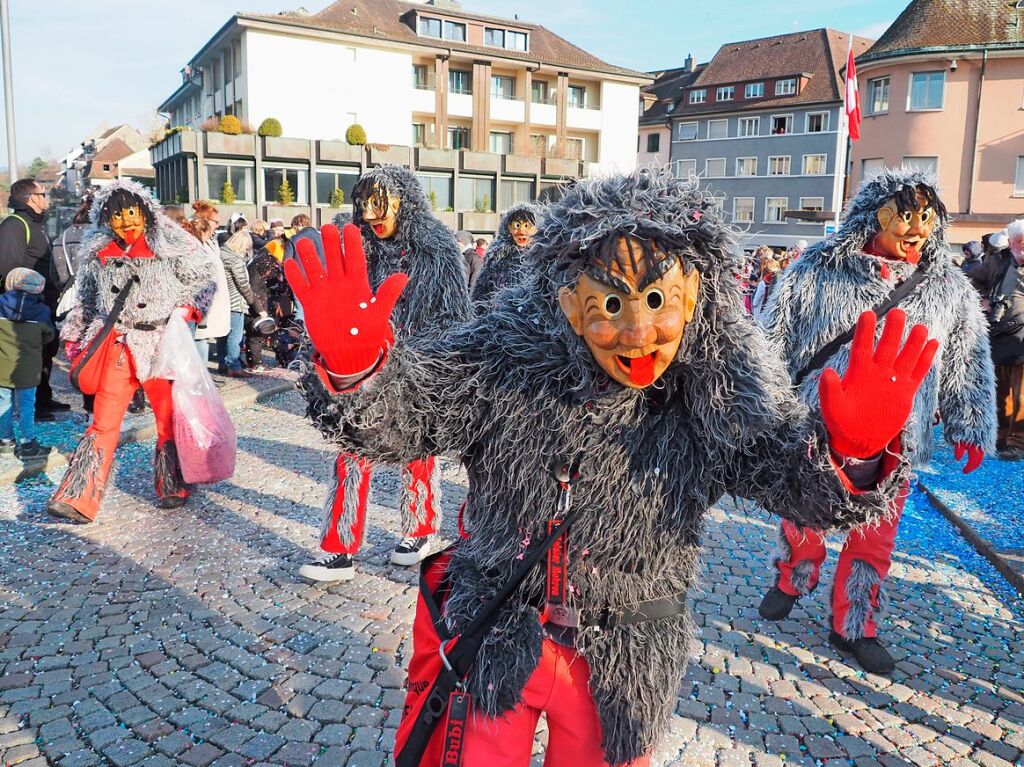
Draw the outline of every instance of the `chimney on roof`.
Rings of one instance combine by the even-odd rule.
[[[686,72],[692,72],[694,64],[692,54],[688,54],[684,62],[683,70]]]
[[[432,5],[439,8],[458,11],[461,10],[461,3],[457,0],[427,0],[427,5]]]

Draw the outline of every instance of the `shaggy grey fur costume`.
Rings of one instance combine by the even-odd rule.
[[[382,241],[363,220],[365,200],[354,198],[352,216],[340,212],[333,221],[341,229],[346,223],[359,222],[371,286],[376,291],[385,279],[398,271],[409,275],[409,283],[395,307],[392,318],[396,340],[414,335],[436,335],[469,318],[470,312],[462,255],[451,231],[432,214],[429,202],[418,179],[409,169],[394,165],[382,165],[366,173],[363,178],[378,181],[401,198],[394,237]],[[353,457],[343,456],[346,471],[344,488],[336,475],[333,488],[325,502],[320,538],[325,536],[332,522],[338,491],[342,493],[344,508],[334,523],[341,541],[347,546],[353,545],[352,528],[359,513],[358,480],[361,468]],[[400,504],[403,531],[414,530],[426,517],[424,499],[431,491],[440,524],[440,485],[437,471],[431,472],[428,489],[403,464],[401,481],[402,493]]]
[[[790,391],[786,373],[744,315],[737,280],[739,247],[712,209],[714,200],[668,175],[639,173],[577,183],[549,210],[534,246],[539,258],[522,283],[508,290],[490,312],[438,339],[409,338],[395,346],[385,367],[352,394],[331,395],[311,370],[301,380],[311,416],[330,442],[376,460],[401,461],[443,452],[463,459],[469,475],[467,532],[451,559],[452,589],[444,610],[453,627],[464,627],[514,570],[525,547],[544,538],[559,491],[550,473],[556,462],[578,463],[581,476],[574,486],[574,506],[584,509],[567,539],[569,582],[575,605],[585,613],[689,591],[697,571],[702,516],[726,492],[748,497],[805,525],[850,527],[882,514],[908,471],[905,462],[876,489],[852,498],[835,476],[823,430]],[[578,250],[618,232],[688,244],[679,251],[685,263],[701,270],[697,309],[674,362],[654,387],[644,390],[622,387],[606,376],[556,303],[559,288],[574,285],[586,263]],[[576,646],[591,666],[590,688],[600,716],[606,760],[617,765],[649,752],[664,731],[677,693],[693,632],[688,616],[577,633]],[[543,601],[543,573],[535,571],[517,600],[506,605],[470,676],[470,689],[482,713],[495,716],[513,708],[538,661],[543,634],[536,605]]]
[[[520,248],[514,241],[509,231],[509,224],[516,215],[525,212],[532,213],[539,229],[541,221],[541,207],[532,203],[519,203],[512,207],[502,216],[494,239],[486,251],[483,264],[472,287],[471,296],[474,312],[479,313],[487,308],[497,293],[520,280],[525,269],[527,256],[530,246]]]
[[[205,314],[211,304],[216,288],[210,256],[197,240],[163,214],[146,189],[138,183],[125,180],[110,185],[97,192],[91,211],[92,224],[85,234],[80,247],[81,258],[77,281],[77,303],[68,315],[62,328],[61,339],[84,348],[100,329],[117,296],[117,292],[135,276],[140,279],[123,310],[121,320],[131,323],[164,323],[177,307],[193,306]],[[102,265],[96,255],[115,238],[107,222],[99,220],[100,212],[110,194],[119,187],[140,196],[155,218],[155,225],[147,229],[145,239],[155,258],[121,258]],[[152,370],[162,344],[164,326],[151,331],[129,329],[124,336],[134,359],[138,380],[145,381],[152,377]]]

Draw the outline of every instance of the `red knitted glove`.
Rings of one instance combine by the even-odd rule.
[[[349,224],[344,227],[344,250],[337,227],[327,224],[320,229],[326,264],[326,271],[320,260],[313,242],[308,239],[299,240],[297,247],[297,259],[289,259],[283,264],[286,278],[303,309],[307,333],[329,372],[337,376],[351,376],[369,371],[380,361],[394,340],[389,320],[392,310],[409,277],[397,272],[386,279],[375,296],[369,284],[366,262],[359,227]]]
[[[203,316],[199,309],[195,307],[186,305],[178,308],[183,312],[183,318],[186,323],[193,322],[199,323],[203,318]]]
[[[954,447],[954,457],[957,462],[961,461],[966,453],[968,461],[962,471],[963,474],[968,474],[979,468],[982,463],[984,457],[984,453],[981,447],[973,444],[962,442],[957,442]]]
[[[902,430],[912,411],[914,397],[929,371],[939,342],[927,339],[928,331],[924,325],[914,325],[901,349],[900,344],[907,316],[901,309],[893,309],[888,314],[878,346],[874,346],[876,315],[867,311],[859,318],[851,348],[848,370],[841,381],[835,370],[826,368],[820,379],[819,388],[822,415],[829,437],[831,449],[839,456],[866,459],[881,453]]]

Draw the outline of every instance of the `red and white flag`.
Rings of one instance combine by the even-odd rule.
[[[860,137],[860,130],[861,114],[859,98],[859,89],[851,38],[846,73],[845,109],[848,119],[848,125],[849,135],[852,141],[857,141]]]

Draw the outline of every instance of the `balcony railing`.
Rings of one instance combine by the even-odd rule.
[[[425,80],[414,78],[413,83],[414,89],[419,90],[432,91],[436,90],[436,78],[432,76],[428,76]]]
[[[531,103],[538,104],[555,105],[557,102],[557,98],[555,94],[543,97],[538,96],[534,93],[531,97]]]

